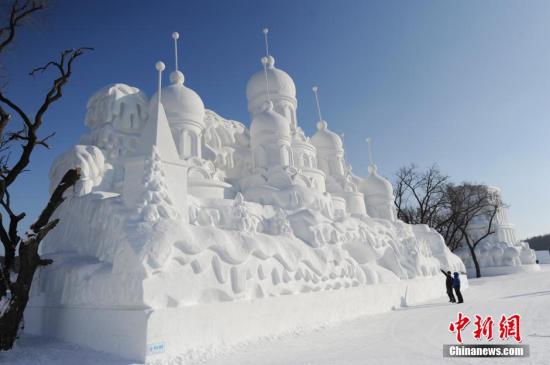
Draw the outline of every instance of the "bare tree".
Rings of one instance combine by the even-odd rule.
[[[464,245],[469,248],[476,270],[476,274],[479,278],[481,274],[475,250],[478,244],[494,232],[494,219],[502,203],[497,195],[493,195],[485,185],[466,183],[455,185],[451,182],[449,176],[442,174],[436,164],[424,171],[419,171],[418,167],[414,165],[401,168],[396,174],[396,179],[394,191],[398,218],[409,224],[426,224],[438,231],[443,237],[451,252]],[[488,223],[479,230],[472,230],[475,220],[483,220]]]
[[[19,232],[19,224],[25,216],[25,212],[17,212],[13,202],[10,198],[10,189],[28,167],[31,157],[38,147],[49,148],[48,141],[52,135],[40,136],[39,132],[49,108],[63,96],[63,91],[72,76],[74,61],[90,48],[79,48],[62,51],[58,60],[48,62],[43,66],[30,71],[30,75],[51,71],[56,72],[56,77],[46,92],[40,105],[34,113],[27,112],[17,103],[5,94],[4,88],[0,89],[0,206],[4,214],[0,214],[0,240],[3,246],[5,256],[0,265],[0,303],[2,307],[0,313],[0,350],[8,350],[12,348],[29,298],[29,293],[34,275],[38,267],[51,264],[52,260],[42,259],[39,254],[39,245],[44,238],[58,223],[59,219],[52,219],[52,215],[63,201],[63,193],[76,183],[80,176],[80,171],[76,169],[68,170],[52,194],[49,201],[37,219],[22,237]],[[36,0],[18,1],[14,0],[11,4],[5,26],[0,23],[0,57],[14,40],[18,29],[24,21],[45,8],[45,2]]]
[[[426,224],[434,227],[440,223],[441,211],[445,209],[448,205],[446,193],[446,188],[449,181],[449,177],[441,172],[437,165],[433,165],[424,172],[419,171],[418,167],[414,164],[409,166],[403,167],[396,173],[396,180],[394,192],[395,196],[394,203],[397,209],[398,218],[409,224]]]
[[[457,247],[465,244],[469,249],[476,272],[476,277],[481,277],[481,272],[479,262],[475,250],[479,243],[491,235],[495,233],[494,226],[494,220],[498,211],[503,205],[502,201],[498,195],[492,194],[488,187],[484,185],[463,183],[462,185],[449,187],[448,191],[452,218],[450,226],[456,231],[460,233],[458,242],[451,242]],[[477,219],[483,221],[478,230],[474,228],[474,224]]]

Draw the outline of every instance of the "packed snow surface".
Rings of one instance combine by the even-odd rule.
[[[550,357],[550,271],[550,265],[542,265],[542,271],[470,280],[470,288],[464,293],[465,303],[459,306],[447,303],[446,298],[440,298],[418,305],[405,307],[390,313],[364,317],[311,332],[295,333],[282,338],[267,339],[235,348],[214,350],[207,355],[199,356],[195,360],[182,359],[174,364],[199,363],[208,365],[287,364],[315,364],[319,365],[338,364],[423,364],[547,364]],[[530,357],[525,359],[442,359],[442,345],[455,343],[454,335],[448,331],[448,322],[455,321],[459,310],[470,316],[478,315],[498,317],[503,313],[509,315],[515,313],[522,314],[521,331],[523,343],[530,346]],[[17,344],[16,349],[8,353],[0,353],[0,363],[16,365],[91,364],[118,365],[130,365],[130,362],[105,354],[82,349],[73,345],[37,337],[23,337]],[[464,343],[475,343],[470,330],[464,332]]]

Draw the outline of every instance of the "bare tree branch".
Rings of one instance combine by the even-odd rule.
[[[25,1],[21,3],[17,0],[13,2],[12,6],[8,25],[0,28],[0,53],[14,40],[16,33],[16,28],[21,25],[22,21],[27,18],[32,14],[40,10],[44,9],[44,1]]]

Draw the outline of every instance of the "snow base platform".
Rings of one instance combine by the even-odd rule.
[[[25,314],[26,332],[33,334],[51,337],[140,362],[162,364],[176,358],[209,357],[209,353],[214,354],[236,345],[261,339],[309,330],[362,316],[385,312],[401,307],[420,303],[424,301],[445,295],[445,277],[439,276],[345,289],[266,298],[247,301],[239,301],[170,308],[100,308],[78,307],[46,307],[30,305]],[[464,289],[468,286],[467,277],[461,276],[462,285]]]

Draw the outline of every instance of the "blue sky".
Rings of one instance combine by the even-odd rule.
[[[550,1],[409,1],[212,1],[79,1],[57,0],[18,34],[17,41],[2,60],[1,75],[9,81],[5,91],[26,108],[36,108],[52,75],[28,77],[27,72],[55,57],[61,49],[91,45],[97,49],[80,60],[63,99],[48,114],[45,132],[57,131],[50,150],[40,150],[14,194],[21,203],[20,208],[34,217],[47,199],[48,170],[53,158],[74,144],[85,130],[83,123],[87,98],[108,83],[121,82],[136,86],[152,96],[156,85],[154,63],[160,59],[173,69],[172,31],[180,32],[180,66],[186,77],[186,84],[198,92],[207,107],[226,117],[249,124],[246,108],[245,86],[248,79],[259,68],[264,49],[261,28],[270,27],[270,49],[278,65],[293,77],[297,86],[299,123],[310,136],[315,130],[316,115],[311,85],[319,84],[322,112],[331,129],[344,135],[347,157],[358,174],[366,174],[368,159],[364,139],[370,135],[374,141],[374,158],[383,174],[390,177],[399,167],[413,162],[424,167],[435,162],[458,182],[465,180],[485,183],[501,187],[520,237],[550,232],[550,24]]]

